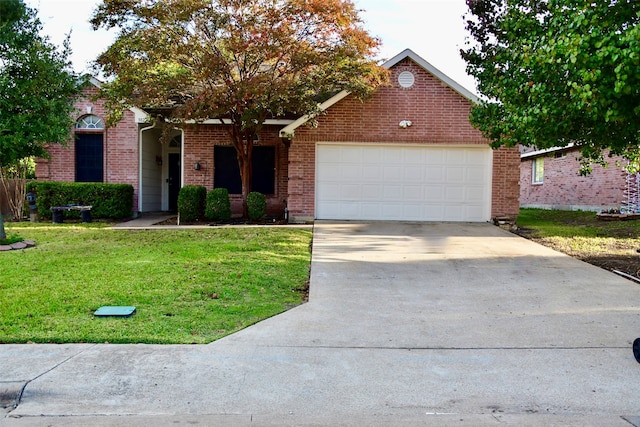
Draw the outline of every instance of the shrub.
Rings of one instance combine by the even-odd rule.
[[[265,215],[266,209],[266,198],[264,194],[257,192],[252,192],[248,194],[247,199],[248,215],[251,220],[257,220],[261,218]]]
[[[128,218],[132,216],[134,186],[127,184],[85,183],[32,181],[27,184],[27,191],[35,192],[37,209],[40,217],[51,218],[51,207],[72,204],[92,206],[91,214],[92,218],[113,219],[119,219]],[[79,217],[80,213],[75,211],[64,212],[68,217]]]
[[[204,217],[206,196],[206,190],[205,186],[189,185],[181,188],[178,197],[178,214],[180,222],[194,222]]]
[[[228,190],[225,188],[215,188],[207,193],[206,200],[205,216],[208,219],[216,221],[228,221],[231,217],[231,205]]]

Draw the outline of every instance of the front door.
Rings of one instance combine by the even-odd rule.
[[[181,174],[180,153],[169,153],[168,156],[168,207],[169,211],[177,211],[177,206],[178,196],[181,186]]]

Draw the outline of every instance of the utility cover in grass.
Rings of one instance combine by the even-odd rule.
[[[131,306],[103,306],[94,312],[94,316],[103,317],[128,317],[135,313],[137,307]]]

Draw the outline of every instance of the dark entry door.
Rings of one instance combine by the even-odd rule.
[[[169,153],[168,156],[168,205],[169,211],[177,211],[177,207],[178,195],[181,187],[180,160],[180,153]]]

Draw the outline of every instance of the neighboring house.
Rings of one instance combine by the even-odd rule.
[[[610,158],[605,154],[608,167],[594,165],[592,173],[584,177],[579,174],[581,153],[579,147],[569,146],[569,147],[535,151],[526,151],[521,154],[520,183],[520,205],[524,208],[534,208],[597,211],[619,208],[623,205],[626,199],[627,173],[620,165],[627,164],[622,158],[615,156]]]
[[[391,85],[378,89],[370,99],[362,103],[344,91],[323,103],[324,114],[317,118],[317,127],[307,126],[308,119],[267,121],[256,141],[253,190],[266,194],[270,214],[283,214],[286,208],[292,223],[316,219],[369,220],[463,221],[484,222],[496,217],[515,217],[518,212],[519,151],[515,149],[492,150],[479,132],[470,125],[468,117],[475,96],[440,72],[409,49],[384,63],[391,71]],[[231,194],[234,213],[241,212],[240,184],[235,153],[222,123],[217,119],[176,129],[173,140],[166,144],[159,144],[159,131],[141,110],[131,109],[114,129],[100,127],[107,113],[99,102],[81,101],[75,140],[66,147],[50,146],[51,159],[37,161],[37,179],[72,181],[96,181],[130,183],[134,188],[134,211],[142,212],[175,210],[178,191],[182,185],[202,185],[209,189],[225,186]]]

